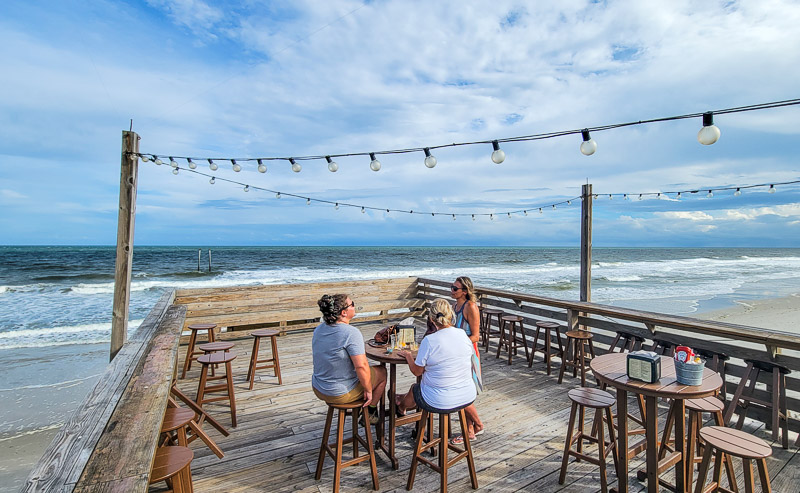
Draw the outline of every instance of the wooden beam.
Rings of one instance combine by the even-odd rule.
[[[112,325],[110,351],[110,360],[113,360],[126,341],[127,337],[128,317],[130,301],[130,290],[134,232],[135,205],[138,181],[138,161],[139,137],[135,132],[123,131],[122,138],[121,172],[120,181],[118,223],[115,274],[115,282],[112,315]]]
[[[580,301],[587,302],[591,301],[591,272],[592,250],[592,203],[593,197],[591,184],[586,184],[582,186],[581,228],[581,255],[580,288]]]

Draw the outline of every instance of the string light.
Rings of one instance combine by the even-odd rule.
[[[197,168],[197,164],[190,158],[187,158],[187,162],[190,169],[195,169]]]
[[[208,159],[209,167],[211,171],[215,171],[218,170],[218,166],[212,159]]]
[[[492,220],[493,222],[494,218],[493,214],[490,214],[490,220]]]
[[[163,162],[159,157],[154,155],[153,158],[155,164],[158,165],[162,165],[163,163]]]
[[[539,208],[539,214],[543,214],[543,209],[541,208]]]
[[[682,195],[681,191],[680,193],[679,191],[676,196],[677,199],[680,200]],[[640,196],[641,198],[641,193]]]
[[[174,175],[178,175],[179,171],[179,167],[178,169],[177,167],[172,169],[172,174]]]
[[[238,173],[239,172],[242,170],[241,165],[237,163],[235,159],[231,159],[232,167],[233,171]]]
[[[734,196],[738,196],[737,197],[741,195],[741,191],[739,187],[737,187],[735,193],[734,191]]]
[[[371,160],[369,166],[371,170],[376,172],[380,170],[381,169],[381,165],[380,161],[376,158],[375,153],[369,153],[369,156]]]
[[[338,164],[332,160],[333,159],[329,156],[325,156],[325,158],[328,164],[327,165],[328,169],[330,172],[334,172],[338,171]]]
[[[306,204],[309,205],[311,205],[311,199],[309,198],[306,199]]]
[[[776,190],[774,184],[770,184],[768,191],[768,193],[772,194],[776,192],[774,191]]]
[[[178,164],[173,157],[170,156],[169,158],[170,162],[170,166],[171,166],[174,168],[178,168]]]
[[[264,165],[262,159],[257,159],[258,166],[257,168],[260,173],[266,173],[267,169],[266,165]]]
[[[698,133],[697,138],[698,142],[704,145],[711,145],[717,142],[721,134],[719,128],[713,124],[713,112],[707,112],[703,114],[703,127]]]
[[[613,195],[611,194],[608,195],[609,200],[613,200]]]
[[[281,198],[281,194],[282,193],[278,192],[276,194],[276,199],[280,199]]]
[[[437,160],[435,156],[434,156],[430,153],[430,149],[426,147],[426,148],[423,149],[425,156],[424,163],[426,167],[430,168],[434,168],[437,164]]]
[[[245,191],[243,192],[249,192],[250,188],[250,186],[249,185],[245,185],[243,190]]]
[[[494,151],[492,161],[499,164],[505,159],[505,155],[499,147],[499,142],[519,142],[543,140],[581,133],[583,140],[580,151],[589,156],[596,151],[596,143],[590,136],[589,132],[604,131],[632,126],[703,117],[704,125],[700,132],[704,134],[709,133],[717,134],[719,130],[713,123],[713,115],[737,113],[800,105],[800,99],[785,100],[723,109],[701,113],[695,113],[625,122],[585,128],[581,130],[567,130],[511,137],[489,141],[484,140],[411,148],[369,152],[361,152],[312,156],[298,156],[297,160],[321,160],[329,157],[372,156],[376,154],[395,154],[419,152],[426,148],[430,150],[451,147],[477,145],[484,145],[488,142],[492,143]],[[158,156],[151,153],[145,154],[137,153],[144,163],[149,160],[160,161],[156,164],[162,164]],[[285,160],[285,157],[259,157],[264,160]],[[240,161],[255,161],[257,158],[241,158]],[[175,156],[176,158],[185,159],[185,156]],[[192,159],[211,159],[196,157]],[[225,160],[229,158],[213,158]]]
[[[209,184],[214,185],[215,183],[215,177],[212,176],[209,181]]]
[[[528,214],[527,210],[524,210],[523,212],[526,217],[528,216]]]
[[[642,194],[639,194],[638,196],[638,200],[641,200],[639,201],[643,200],[643,198]]]
[[[298,173],[302,170],[302,166],[298,163],[296,162],[294,158],[289,158],[290,164],[291,164],[291,168],[293,172]]]
[[[365,212],[365,207],[362,206],[361,209],[361,213],[364,214]]]
[[[580,150],[583,155],[589,156],[595,153],[597,149],[597,143],[590,137],[590,133],[588,129],[583,129],[581,132],[583,141],[580,146]]]
[[[504,150],[500,149],[498,140],[492,140],[493,151],[491,155],[491,160],[496,164],[501,164],[505,159],[505,155]]]
[[[337,211],[339,208],[339,204],[338,202],[334,204],[336,205],[334,207]]]
[[[455,214],[452,215],[452,216],[452,217],[455,222],[456,218]]]
[[[470,215],[472,216],[472,221],[475,221],[476,219],[474,214]]]

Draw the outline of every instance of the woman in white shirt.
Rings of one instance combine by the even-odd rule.
[[[422,339],[416,359],[407,350],[397,353],[405,358],[413,375],[422,377],[420,384],[414,384],[405,395],[397,396],[397,406],[399,414],[404,414],[407,409],[418,407],[424,407],[431,410],[444,412],[470,405],[475,399],[477,395],[472,376],[472,357],[474,351],[472,342],[463,330],[453,326],[455,315],[449,302],[444,299],[436,299],[432,304],[429,311],[429,318],[438,330]],[[469,419],[471,413],[467,413],[467,422],[470,438],[482,430],[483,426]]]

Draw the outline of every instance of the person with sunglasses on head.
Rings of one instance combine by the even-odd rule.
[[[450,287],[451,297],[455,299],[454,313],[455,317],[454,326],[463,330],[466,334],[472,343],[474,352],[479,363],[480,361],[480,354],[478,348],[478,344],[480,337],[480,314],[477,302],[477,297],[474,292],[474,286],[470,278],[465,276],[459,276]],[[469,420],[475,423],[476,435],[482,434],[485,431],[474,404],[465,409]],[[463,441],[463,437],[457,436],[453,440],[454,444],[459,444]]]
[[[413,384],[407,393],[396,397],[397,413],[402,415],[410,408],[421,407],[437,412],[444,412],[470,404],[465,410],[472,406],[477,394],[471,375],[472,344],[464,331],[453,326],[455,316],[449,302],[444,298],[435,299],[429,310],[429,319],[437,330],[423,338],[415,359],[410,351],[399,351],[398,355],[405,358],[410,370],[415,376],[422,377],[419,384]],[[471,420],[469,411],[467,413],[467,428],[471,439],[477,431],[482,429],[482,425]]]
[[[364,400],[364,406],[368,407],[370,424],[375,424],[378,420],[377,405],[383,394],[386,383],[386,369],[380,366],[370,366],[366,357],[364,339],[360,331],[348,323],[356,314],[354,302],[345,294],[323,295],[318,302],[324,320],[314,330],[312,338],[312,351],[313,363],[312,386],[315,394],[319,399],[332,404],[344,404]]]

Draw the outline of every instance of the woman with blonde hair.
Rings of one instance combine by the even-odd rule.
[[[471,341],[478,364],[476,371],[480,377],[480,354],[478,348],[478,344],[480,337],[480,315],[473,283],[468,276],[459,276],[450,287],[451,297],[455,299],[454,313],[455,317],[454,326],[463,330]],[[476,407],[472,404],[466,409],[468,420],[474,423],[476,435],[482,434],[484,429],[483,425],[478,415]],[[453,440],[453,444],[459,444],[463,442],[463,437],[457,435]]]
[[[455,315],[449,302],[445,299],[439,298],[432,303],[429,309],[429,319],[437,330],[423,338],[415,359],[409,351],[399,351],[399,355],[405,358],[413,375],[422,377],[420,384],[414,384],[406,394],[396,398],[398,413],[403,415],[408,408],[421,407],[437,412],[446,412],[466,405],[468,432],[472,438],[476,430],[483,428],[471,420],[469,409],[477,394],[471,375],[473,347],[471,342],[464,331],[453,326]]]

